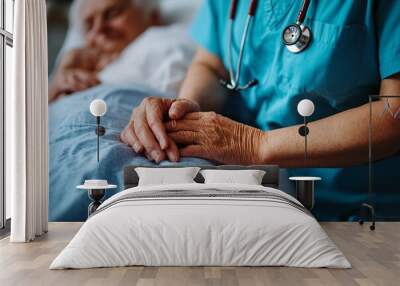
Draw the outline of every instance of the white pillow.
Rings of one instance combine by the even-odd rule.
[[[211,169],[213,170],[203,170],[199,173],[204,177],[206,184],[213,183],[233,183],[238,184],[257,185],[262,185],[262,180],[266,172],[261,170],[217,170]]]
[[[118,85],[133,84],[146,86],[165,93],[175,98],[185,77],[196,50],[196,46],[187,34],[187,26],[180,24],[152,27],[147,30],[133,42],[129,44],[115,61],[105,67],[98,75],[101,82],[105,84]]]
[[[195,183],[194,179],[198,173],[200,169],[199,167],[194,167],[172,168],[154,168],[136,167],[135,170],[139,177],[139,181],[138,185],[141,186],[155,185],[176,184]]]
[[[161,13],[163,20],[167,23],[173,23],[182,22],[186,23],[190,22],[203,1],[204,0],[160,0],[160,7]]]

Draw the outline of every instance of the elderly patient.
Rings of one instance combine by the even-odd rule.
[[[130,43],[134,41],[151,26],[156,26],[161,24],[159,11],[155,0],[150,1],[146,0],[83,0],[79,2],[80,19],[83,25],[83,35],[85,39],[85,46],[68,51],[61,59],[52,79],[49,88],[49,100],[53,101],[61,96],[87,89],[100,83],[98,77],[98,73],[119,56],[122,52]]]

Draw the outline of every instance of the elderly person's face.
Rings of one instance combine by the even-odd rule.
[[[132,0],[84,0],[81,9],[81,16],[83,21],[85,37],[87,46],[95,48],[107,53],[120,53],[128,44],[134,40],[150,26],[156,24],[157,18],[153,15],[149,15],[134,4]]]

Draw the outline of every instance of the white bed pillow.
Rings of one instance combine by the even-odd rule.
[[[266,172],[261,170],[219,170],[211,169],[209,170],[203,170],[199,173],[204,177],[206,184],[213,183],[234,183],[238,184],[257,185],[262,185],[262,180]]]
[[[160,0],[160,7],[161,13],[163,20],[167,23],[186,23],[190,22],[203,1],[204,0]]]
[[[164,92],[170,96],[175,97],[179,90],[194,56],[196,50],[196,46],[189,37],[186,26],[181,24],[172,24],[174,25],[152,27],[148,29],[133,42],[127,46],[121,54],[116,60],[105,67],[98,75],[99,80],[104,84],[117,85],[124,85],[128,84],[144,85],[153,89]]]
[[[135,170],[139,177],[139,186],[157,185],[174,184],[178,184],[195,183],[194,179],[197,175],[200,169],[199,167],[194,167],[172,168],[156,168],[137,167]]]

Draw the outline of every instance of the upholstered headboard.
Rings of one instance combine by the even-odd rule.
[[[279,167],[275,165],[259,165],[249,166],[227,165],[221,165],[217,166],[199,166],[202,170],[207,169],[237,170],[254,169],[262,170],[267,171],[263,178],[262,183],[263,186],[277,188],[279,187]],[[124,168],[124,189],[135,187],[138,185],[139,178],[135,170],[136,167],[155,167],[153,166],[143,166],[136,165],[132,166],[128,166]],[[195,181],[199,183],[203,183],[204,179],[200,173],[196,176]],[[171,168],[188,167],[192,166],[159,166],[156,168]]]

